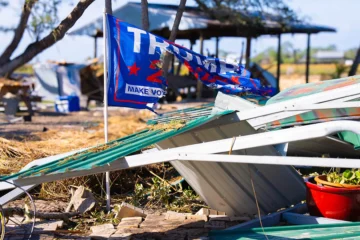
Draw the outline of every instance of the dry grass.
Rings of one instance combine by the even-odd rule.
[[[17,172],[28,163],[34,160],[48,156],[54,155],[101,144],[104,142],[103,124],[101,122],[98,126],[85,130],[80,131],[74,130],[50,130],[46,132],[37,133],[25,138],[21,141],[9,140],[0,137],[0,174],[2,175]],[[149,117],[149,113],[145,112],[139,112],[138,114],[134,114],[127,116],[114,116],[109,118],[109,140],[113,140],[133,133],[145,128],[146,125],[143,119]]]
[[[149,126],[149,129],[153,130],[157,130],[170,131],[176,129],[176,130],[182,128],[186,125],[186,121],[184,120],[172,120],[168,123],[165,123],[157,124]]]

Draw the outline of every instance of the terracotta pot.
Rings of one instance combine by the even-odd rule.
[[[325,186],[328,186],[342,188],[359,188],[360,190],[360,185],[351,185],[347,184],[333,183],[327,181],[326,175],[319,175],[321,176],[317,176],[313,179],[319,184],[321,184]]]

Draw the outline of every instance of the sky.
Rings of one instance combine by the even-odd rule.
[[[339,50],[345,50],[358,47],[360,43],[360,16],[359,12],[360,6],[360,0],[284,0],[300,17],[304,17],[311,23],[333,27],[337,29],[337,33],[321,33],[312,35],[310,44],[314,47],[324,47],[333,44],[337,46]],[[54,45],[37,56],[32,62],[43,62],[49,60],[65,60],[68,62],[81,62],[88,58],[93,56],[93,52],[94,42],[93,38],[83,36],[79,37],[69,36],[65,36],[64,39]],[[4,9],[0,10],[0,26],[16,26],[19,19],[21,6],[25,0],[10,0],[10,6]],[[85,12],[70,31],[74,30],[84,25],[101,16],[104,8],[104,0],[96,0]],[[264,36],[252,41],[252,50],[251,55],[254,56],[269,47],[277,47],[277,38],[270,36]],[[221,38],[219,48],[227,52],[240,53],[242,42],[246,40],[242,38]],[[282,42],[289,41],[297,48],[304,49],[306,46],[307,38],[305,34],[286,34],[282,36]],[[32,41],[31,37],[26,33],[14,55],[15,56],[23,52]],[[12,37],[12,33],[6,33],[0,32],[0,52],[2,52],[9,43]],[[59,11],[60,19],[64,18],[71,10],[73,6],[64,3]],[[215,47],[215,40],[206,40],[203,46],[213,54]],[[147,0],[151,3],[167,3],[178,4],[180,0]],[[120,7],[128,1],[122,0],[113,0],[113,9]],[[102,55],[102,38],[98,43],[98,55]],[[191,6],[195,5],[194,0],[188,0],[187,5]],[[189,47],[188,41],[180,41],[179,43]],[[194,45],[194,51],[199,51],[199,45]]]

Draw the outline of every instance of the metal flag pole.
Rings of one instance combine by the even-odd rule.
[[[107,36],[106,15],[106,9],[104,9],[103,16],[103,46],[104,64],[103,62],[104,68],[104,91],[103,89],[104,97],[103,115],[104,117],[104,137],[105,143],[108,143],[108,102],[107,93],[108,89],[107,78],[107,47],[106,40]],[[106,195],[107,207],[107,211],[110,211],[110,172],[106,172]]]

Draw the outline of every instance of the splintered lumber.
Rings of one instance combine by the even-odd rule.
[[[68,222],[70,218],[81,214],[78,212],[70,212],[66,213],[54,212],[36,212],[35,217],[40,219],[51,220],[63,220],[64,222]],[[3,209],[4,215],[8,218],[15,215],[26,216],[30,218],[34,218],[34,212],[31,210],[27,210],[22,208],[16,207],[12,208],[7,208]]]

